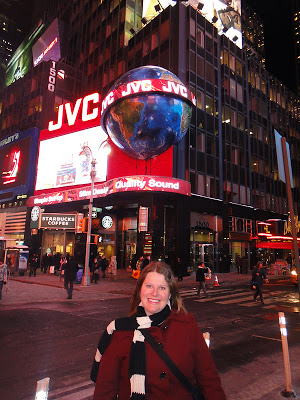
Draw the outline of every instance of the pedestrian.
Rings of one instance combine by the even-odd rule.
[[[35,278],[36,276],[36,272],[38,265],[38,255],[36,253],[32,253],[30,258],[29,265],[30,268],[29,275],[30,278],[32,274]]]
[[[44,273],[45,275],[46,273],[48,268],[50,269],[51,264],[52,266],[52,257],[51,253],[48,253],[44,254],[44,255],[42,259],[42,264],[41,266]]]
[[[112,256],[110,263],[108,267],[109,281],[112,279],[114,279],[116,282],[117,276],[117,265],[116,256]]]
[[[199,297],[201,289],[202,287],[205,297],[208,297],[205,284],[205,274],[210,272],[208,271],[210,271],[208,267],[205,267],[205,265],[203,261],[198,267],[196,274],[196,282],[198,283],[197,294]]]
[[[181,260],[179,256],[177,259],[176,266],[177,278],[178,282],[181,281],[183,281],[183,265]]]
[[[118,319],[110,323],[100,339],[91,373],[91,379],[96,382],[93,400],[117,399],[122,400],[136,399],[143,400],[185,400],[192,399],[191,390],[171,372],[169,361],[163,361],[161,353],[167,354],[188,381],[199,388],[206,400],[226,400],[215,364],[201,332],[193,315],[185,311],[172,269],[163,262],[151,262],[141,273],[131,297],[130,306],[130,316]],[[150,341],[154,342],[158,349],[154,350]]]
[[[142,255],[138,260],[136,264],[136,269],[140,271],[142,271],[144,266],[143,264],[144,262],[144,258]]]
[[[108,262],[104,255],[102,255],[99,265],[100,268],[102,273],[102,278],[105,278],[106,276],[106,270],[108,266]]]
[[[248,272],[248,260],[246,256],[243,256],[241,259],[241,273],[243,274],[247,274]]]
[[[138,257],[136,253],[132,256],[132,258],[130,264],[132,270],[136,270],[137,260],[138,262]]]
[[[93,262],[91,266],[91,272],[92,274],[91,283],[95,282],[95,284],[97,284],[100,278],[99,264],[98,261],[97,257],[95,257]]]
[[[241,272],[241,259],[239,254],[236,254],[235,262],[236,264],[238,274],[242,273]]]
[[[263,295],[263,291],[262,293],[263,288],[263,284],[268,282],[265,269],[262,262],[258,260],[257,266],[253,268],[252,275],[252,283],[255,288],[254,300],[257,301],[257,298],[259,295],[261,303],[264,304]]]
[[[144,256],[143,259],[143,270],[148,264],[149,266],[150,260],[150,256],[148,255],[146,256]]]
[[[57,252],[53,255],[52,262],[53,267],[54,265],[54,275],[57,275],[59,272],[60,266],[61,254]]]
[[[7,266],[4,262],[4,261],[3,257],[0,257],[0,303],[2,299],[2,294],[3,284],[4,286],[7,282]]]
[[[78,269],[79,269],[78,263],[72,255],[63,266],[64,270],[64,286],[68,294],[68,299],[72,299],[73,286],[76,279]]]

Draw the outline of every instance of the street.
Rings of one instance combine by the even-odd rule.
[[[50,386],[49,399],[75,400],[92,398],[94,384],[88,378],[94,354],[100,335],[110,321],[128,313],[130,293],[134,285],[135,281],[103,282],[90,288],[75,288],[73,300],[67,300],[63,287],[21,283],[16,280],[10,282],[9,290],[4,289],[2,302],[0,306],[0,333],[2,345],[0,349],[0,398],[4,400],[29,400],[34,398],[36,381],[50,376]],[[278,311],[283,311],[286,315],[291,365],[293,389],[300,388],[300,367],[298,361],[300,354],[300,326],[298,292],[286,276],[273,281],[264,287],[265,306],[253,301],[253,293],[245,281],[224,284],[219,287],[210,286],[208,290],[209,298],[197,297],[193,279],[184,279],[179,288],[187,310],[194,314],[202,332],[209,332],[211,336],[211,350],[222,380],[228,399],[272,400],[281,398],[280,391],[284,390],[285,384],[278,318]],[[27,302],[20,298],[21,292],[31,300]]]

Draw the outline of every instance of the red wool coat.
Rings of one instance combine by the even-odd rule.
[[[170,357],[192,384],[196,381],[206,400],[226,400],[217,371],[209,350],[198,327],[194,317],[190,314],[172,312],[161,327],[151,327],[149,330],[152,335],[163,347]],[[118,400],[130,400],[129,357],[133,334],[133,331],[114,331],[110,345],[106,350],[101,360],[94,395],[94,400],[115,400],[118,393]],[[191,400],[192,396],[170,371],[162,360],[146,341],[146,400]]]

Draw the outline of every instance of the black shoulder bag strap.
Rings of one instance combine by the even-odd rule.
[[[162,349],[161,345],[157,342],[149,332],[148,329],[140,329],[140,331],[144,336],[148,342],[155,351],[164,362],[173,374],[193,396],[193,400],[205,400],[202,394],[199,389],[192,385],[186,377],[179,369],[166,352]]]

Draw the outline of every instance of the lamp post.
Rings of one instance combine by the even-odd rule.
[[[90,275],[89,270],[90,256],[91,234],[92,221],[93,203],[93,197],[94,187],[96,172],[96,159],[92,157],[90,174],[91,180],[91,190],[89,204],[89,209],[87,235],[86,243],[85,264],[84,273],[82,279],[81,286],[90,286]],[[108,140],[107,138],[100,144],[99,148],[105,150],[105,154],[106,156],[110,153],[111,149],[107,142]],[[92,156],[92,152],[89,146],[85,145],[84,150],[88,151],[90,154]]]

